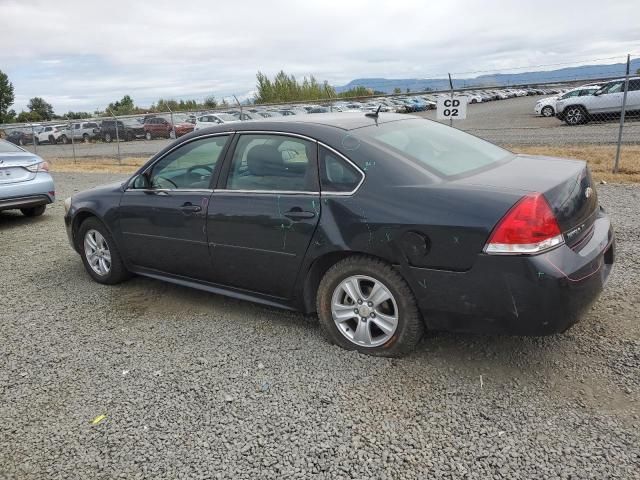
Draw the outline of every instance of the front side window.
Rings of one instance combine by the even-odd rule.
[[[413,119],[386,123],[364,127],[357,131],[379,145],[390,149],[419,165],[424,167],[437,175],[448,177],[464,175],[487,168],[496,163],[507,160],[513,157],[512,153],[477,137],[470,135],[459,130],[436,122],[419,119]]]
[[[255,134],[247,134],[240,137],[236,146],[226,186],[230,190],[271,191],[317,191],[317,170],[315,166],[316,144],[300,138],[281,135]]]
[[[208,189],[217,164],[228,139],[227,135],[199,139],[185,144],[165,156],[153,166],[148,179],[152,189]]]
[[[357,187],[362,178],[362,174],[355,168],[339,156],[328,149],[324,147],[320,147],[320,176],[321,188],[323,192],[340,192],[344,193],[351,192]]]

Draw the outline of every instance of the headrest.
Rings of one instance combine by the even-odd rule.
[[[273,145],[262,144],[253,146],[247,154],[247,166],[251,174],[255,176],[281,176],[285,172],[285,168],[282,153]]]

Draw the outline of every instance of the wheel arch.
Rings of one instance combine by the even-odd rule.
[[[393,266],[393,263],[384,258],[364,252],[345,250],[339,250],[325,253],[314,260],[305,275],[303,284],[302,299],[302,305],[303,313],[308,314],[312,314],[316,312],[316,296],[319,285],[326,272],[335,264],[347,258],[355,256],[365,257],[381,261]],[[401,271],[397,271],[403,278],[404,276]]]
[[[71,226],[72,236],[75,247],[78,249],[78,240],[77,236],[81,225],[89,218],[94,218],[100,222],[109,233],[115,242],[116,242],[115,238],[111,230],[108,226],[100,217],[97,213],[92,210],[88,209],[84,209],[79,211],[74,215]]]

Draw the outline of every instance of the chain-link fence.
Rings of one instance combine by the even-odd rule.
[[[79,120],[0,125],[0,131],[5,138],[30,150],[49,160],[60,159],[110,158],[119,159],[145,157],[156,153],[175,138],[199,129],[227,122],[238,122],[285,116],[311,115],[324,112],[368,112],[377,110],[413,114],[437,120],[436,107],[440,99],[454,96],[467,104],[466,118],[452,121],[453,126],[498,144],[526,152],[541,148],[546,152],[563,154],[570,147],[597,147],[606,149],[605,161],[610,163],[606,168],[617,169],[618,157],[620,168],[638,168],[636,163],[625,165],[625,153],[640,145],[640,77],[627,70],[619,75],[598,76],[593,74],[568,80],[555,72],[535,72],[536,83],[509,83],[496,74],[471,80],[453,76],[447,89],[375,95],[347,98],[326,98],[308,102],[251,105],[238,102],[233,106],[199,111],[153,113],[116,117],[107,112],[108,116]],[[633,153],[640,158],[640,152]]]

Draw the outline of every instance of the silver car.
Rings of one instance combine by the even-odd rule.
[[[30,217],[42,215],[45,211],[46,205],[55,201],[55,189],[53,180],[49,173],[49,164],[40,157],[18,146],[0,139],[0,210],[20,209],[24,215]]]

